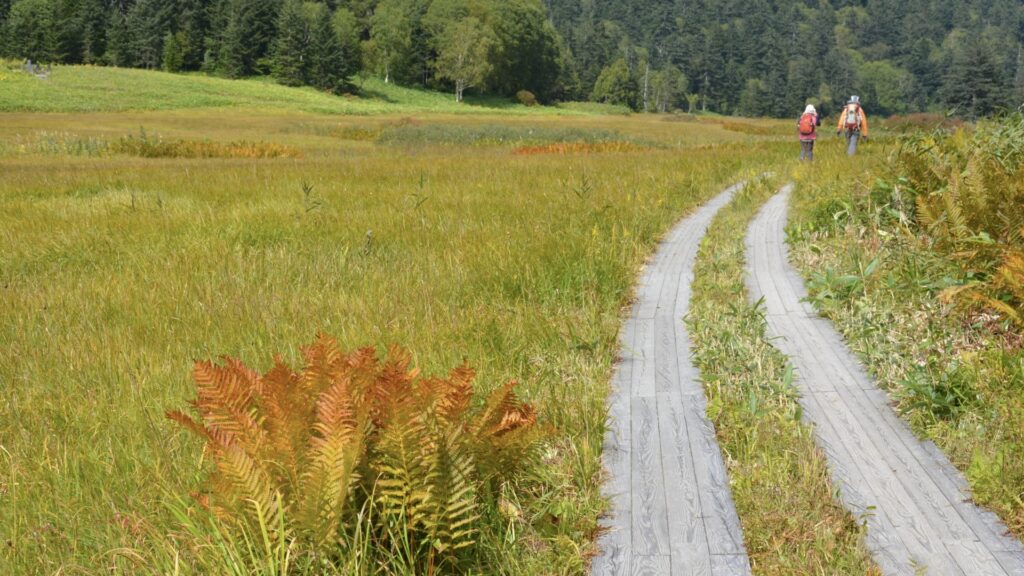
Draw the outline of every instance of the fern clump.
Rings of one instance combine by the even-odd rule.
[[[1024,327],[1024,185],[1024,116],[1019,113],[1006,118],[982,123],[972,131],[961,129],[951,133],[938,131],[909,138],[898,152],[895,165],[901,181],[912,195],[916,206],[916,221],[935,247],[958,264],[963,272],[964,283],[946,292],[945,298],[969,305],[981,305],[1002,314],[1020,328]]]
[[[457,565],[478,540],[483,507],[496,508],[499,489],[535,463],[542,434],[534,408],[515,397],[515,381],[499,387],[482,402],[474,402],[474,372],[466,365],[454,369],[447,378],[422,377],[411,365],[411,355],[394,346],[382,360],[372,347],[345,354],[334,340],[321,334],[303,353],[305,366],[296,372],[277,357],[271,370],[262,375],[235,359],[225,358],[222,364],[198,361],[193,372],[198,397],[191,404],[197,418],[177,410],[166,415],[201,437],[213,468],[198,501],[222,521],[246,530],[267,532],[273,540],[293,542],[302,550],[329,561],[369,532],[375,547],[384,547],[413,565]]]

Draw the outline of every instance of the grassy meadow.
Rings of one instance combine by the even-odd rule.
[[[286,98],[221,107],[190,84],[219,80],[185,77],[179,95],[151,95],[133,111],[76,110],[77,94],[21,105],[0,93],[4,117],[0,132],[0,334],[2,398],[0,405],[0,572],[7,574],[205,572],[212,546],[189,533],[168,503],[186,503],[208,467],[199,441],[163,417],[195,395],[189,372],[194,361],[228,355],[265,370],[276,352],[292,363],[320,329],[337,338],[344,349],[396,343],[408,348],[425,373],[442,374],[466,359],[478,372],[477,384],[487,390],[513,378],[553,431],[537,473],[517,493],[516,513],[480,536],[481,550],[466,571],[513,574],[583,574],[604,504],[600,492],[604,404],[620,318],[639,268],[671,223],[730,183],[768,168],[793,151],[756,122],[581,114],[543,118],[491,109],[489,115],[446,114],[413,103],[390,114],[342,115],[303,100],[330,97],[288,89]],[[359,571],[397,573],[370,560]],[[287,150],[274,158],[252,150]],[[96,69],[89,74],[144,74]],[[287,89],[258,85],[261,94]],[[69,78],[86,69],[67,68]]]
[[[236,108],[241,107],[283,110],[300,110],[319,114],[372,115],[417,112],[451,113],[463,115],[495,113],[522,115],[546,115],[623,114],[629,112],[627,108],[591,103],[572,103],[555,107],[527,107],[500,97],[469,95],[463,105],[456,104],[453,95],[397,86],[372,77],[356,79],[355,87],[360,94],[339,97],[310,88],[296,88],[283,86],[268,78],[234,80],[198,74],[186,75],[127,68],[81,66],[54,66],[49,77],[43,81],[21,71],[22,62],[0,59],[0,112],[121,112],[145,110],[173,110],[203,108]]]

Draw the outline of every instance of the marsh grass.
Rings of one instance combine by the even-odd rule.
[[[750,304],[744,283],[744,239],[748,222],[775,190],[774,180],[759,180],[743,189],[713,222],[699,252],[693,287],[693,301],[688,323],[695,345],[695,358],[708,398],[707,416],[713,421],[730,476],[730,486],[744,532],[745,544],[755,575],[879,574],[863,544],[864,520],[852,517],[835,499],[836,489],[830,480],[825,456],[815,445],[811,428],[803,422],[791,366],[769,341],[762,309],[756,304]]]
[[[226,535],[191,508],[174,511],[174,503],[199,487],[206,465],[200,444],[161,416],[193,396],[187,372],[194,361],[230,354],[263,371],[275,351],[296,365],[300,346],[320,329],[335,336],[343,347],[404,345],[425,373],[441,373],[467,359],[479,370],[478,382],[521,381],[521,393],[556,431],[534,479],[508,494],[508,506],[484,512],[489,528],[481,534],[477,574],[580,574],[585,572],[603,502],[600,492],[600,453],[605,423],[605,400],[621,313],[640,266],[668,225],[744,172],[762,171],[791,150],[770,143],[744,144],[719,127],[626,118],[557,119],[562,126],[621,131],[665,142],[666,149],[626,155],[520,156],[486,147],[380,147],[292,130],[301,123],[339,123],[337,116],[194,111],[74,115],[10,115],[0,130],[0,139],[53,126],[84,136],[119,136],[146,124],[171,138],[235,141],[260,137],[302,150],[303,157],[278,159],[16,156],[0,159],[0,350],[0,495],[0,573],[238,573],[259,560],[262,573],[281,573],[265,564],[288,550],[261,552],[260,535]],[[361,548],[340,573],[409,573],[394,558],[374,556]],[[373,126],[362,117],[341,124]]]
[[[617,132],[605,129],[552,126],[496,124],[423,124],[410,122],[403,125],[390,126],[384,129],[378,138],[378,142],[389,145],[421,146],[430,145],[485,146],[536,146],[552,144],[599,144],[622,143],[637,144],[640,138],[626,136]],[[653,147],[654,143],[650,143],[648,147]]]
[[[300,156],[301,152],[293,147],[275,143],[239,141],[223,143],[206,140],[166,139],[159,135],[147,134],[143,127],[138,133],[123,136],[109,145],[109,152],[145,158],[247,158],[251,159],[274,158],[295,158]]]
[[[295,147],[274,143],[250,141],[219,142],[208,140],[165,138],[158,134],[148,133],[141,127],[137,133],[125,135],[112,140],[103,137],[87,136],[66,132],[37,132],[29,136],[19,136],[11,142],[0,145],[0,155],[40,155],[98,157],[118,154],[146,158],[247,158],[251,159],[274,158],[297,158],[302,153]]]

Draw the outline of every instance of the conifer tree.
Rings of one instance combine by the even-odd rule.
[[[127,19],[119,10],[114,10],[111,15],[107,35],[107,40],[104,60],[114,66],[125,67],[134,65],[131,54],[131,33],[128,27]]]
[[[186,40],[183,33],[172,33],[168,32],[164,38],[162,60],[162,70],[169,72],[176,72],[181,71],[184,65],[184,60],[186,49]]]
[[[130,31],[130,47],[135,65],[149,69],[159,68],[162,62],[163,48],[163,40],[170,27],[172,14],[169,6],[162,0],[138,0],[129,10],[127,16],[127,25]]]
[[[282,8],[277,25],[278,34],[272,49],[272,70],[276,79],[284,85],[299,86],[307,83],[307,69],[309,65],[308,59],[311,41],[309,23],[305,13],[305,8],[301,0],[287,0]]]
[[[58,59],[58,40],[56,32],[56,5],[50,0],[21,0],[13,4],[6,20],[3,24],[4,51],[11,57],[31,59],[36,62],[52,62]]]
[[[340,90],[347,82],[349,67],[346,62],[344,51],[338,36],[332,24],[332,15],[329,9],[324,5],[316,5],[310,16],[310,42],[308,58],[309,65],[307,74],[309,83],[318,88],[335,92]]]
[[[358,73],[362,64],[362,56],[360,42],[361,26],[357,17],[349,10],[342,6],[335,11],[332,17],[332,26],[337,36],[342,52],[342,77],[348,79]]]
[[[84,0],[81,6],[79,14],[82,28],[82,61],[88,64],[101,62],[106,49],[108,30],[107,28],[111,21],[110,16],[111,12],[108,7],[108,3],[104,0]]]
[[[268,56],[276,35],[276,25],[279,15],[279,6],[277,0],[229,0],[227,20],[218,51],[218,71],[230,77],[240,77],[265,72],[264,59]]]
[[[946,75],[943,93],[945,104],[958,113],[971,118],[992,114],[1007,103],[1007,88],[1001,69],[991,48],[984,40],[978,37],[973,37],[967,41],[965,45],[958,50]]]

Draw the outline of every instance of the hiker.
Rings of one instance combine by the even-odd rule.
[[[801,146],[800,160],[813,161],[813,151],[817,135],[817,127],[821,125],[821,119],[813,105],[807,105],[806,109],[799,119],[797,124]]]
[[[853,95],[841,112],[836,134],[839,135],[845,133],[848,148],[847,152],[849,157],[855,155],[857,148],[858,142],[862,137],[866,142],[868,139],[868,120],[860,104],[858,96]]]

